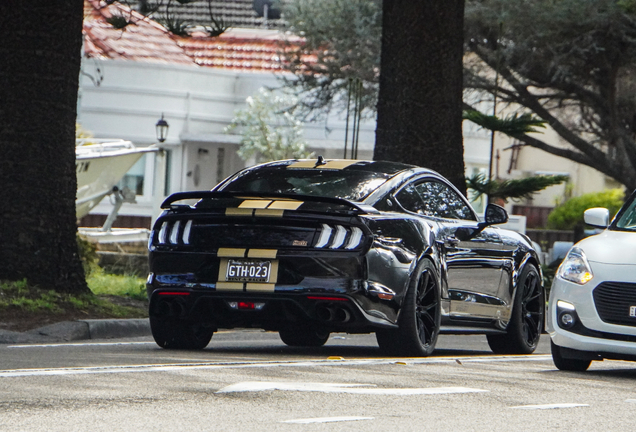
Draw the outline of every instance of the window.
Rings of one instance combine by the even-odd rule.
[[[422,200],[413,183],[410,183],[399,191],[399,192],[396,196],[396,198],[402,207],[407,210],[411,212],[420,214],[429,215],[429,214],[425,212],[426,206]]]
[[[295,194],[342,198],[355,201],[361,201],[374,191],[390,177],[384,174],[368,171],[351,170],[262,168],[241,173],[233,178],[220,189],[225,192],[265,192],[287,194]]]
[[[461,197],[450,187],[438,181],[428,180],[414,185],[410,184],[403,188],[396,197],[402,206],[409,211],[422,215],[450,219],[476,220],[474,213]]]
[[[127,188],[134,192],[137,195],[143,195],[145,172],[146,158],[145,153],[130,169],[122,179],[117,186],[121,189]]]

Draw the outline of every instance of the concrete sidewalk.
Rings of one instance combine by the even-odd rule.
[[[102,339],[132,337],[147,336],[151,335],[150,327],[148,319],[96,319],[94,320],[86,320],[61,322],[25,332],[17,332],[4,330],[0,330],[0,344],[31,343],[66,342],[93,339]]]

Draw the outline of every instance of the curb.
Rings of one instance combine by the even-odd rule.
[[[90,320],[68,321],[53,324],[26,332],[17,332],[4,330],[0,330],[0,344],[31,343],[62,342],[96,339],[105,339],[147,336],[151,335],[150,325],[148,319],[94,319]]]
[[[120,338],[129,337],[149,336],[151,333],[149,319],[129,319],[123,320],[94,319],[78,321],[81,323],[86,323],[88,327],[88,339]]]

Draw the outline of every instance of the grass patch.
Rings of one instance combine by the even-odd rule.
[[[105,295],[127,297],[137,300],[146,300],[147,296],[145,286],[145,279],[133,276],[109,274],[102,271],[94,271],[87,277],[87,283],[91,291],[96,295]]]
[[[143,279],[135,278],[95,273],[89,279],[99,276],[99,283],[93,292],[79,295],[74,295],[41,289],[37,286],[29,285],[26,280],[12,282],[6,281],[0,281],[0,310],[3,320],[26,321],[37,318],[49,317],[52,321],[97,318],[138,318],[147,316],[147,311],[145,305],[145,289],[142,298]]]

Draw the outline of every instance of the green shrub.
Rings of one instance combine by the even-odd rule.
[[[584,224],[584,211],[589,208],[598,207],[604,207],[609,209],[610,213],[610,217],[613,217],[623,204],[625,196],[623,189],[612,189],[601,192],[586,194],[578,197],[572,198],[561,205],[556,207],[548,216],[548,229],[573,230],[575,226]]]

